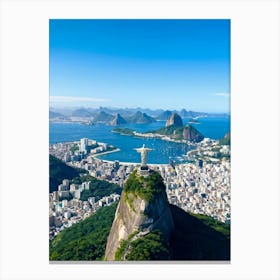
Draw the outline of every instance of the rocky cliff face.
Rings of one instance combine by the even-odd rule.
[[[230,141],[231,137],[230,136],[230,132],[228,132],[223,138],[219,140],[219,144],[222,145],[230,145]]]
[[[172,114],[172,112],[168,110],[163,112],[158,116],[157,117],[156,119],[161,120],[167,120]]]
[[[168,119],[166,122],[166,125],[164,126],[171,126],[169,125],[179,126],[177,127],[183,126],[183,122],[181,117],[176,113],[173,113]]]
[[[125,119],[119,114],[117,114],[114,119],[110,122],[110,126],[111,125],[115,126],[125,124],[127,123]]]
[[[195,142],[199,142],[203,140],[204,138],[204,136],[196,129],[193,126],[189,125],[187,126],[185,126],[183,130],[183,139],[188,141]]]
[[[122,193],[120,201],[116,212],[115,217],[107,242],[105,256],[106,260],[115,260],[115,256],[116,252],[120,246],[122,240],[128,240],[129,236],[135,233],[134,240],[148,234],[153,230],[158,229],[163,235],[167,242],[170,238],[171,233],[174,227],[172,216],[168,204],[168,202],[164,186],[157,183],[159,182],[156,177],[161,175],[154,174],[144,178],[141,175],[134,173],[132,178],[126,182],[126,185]],[[125,259],[125,254],[122,258]],[[148,195],[152,193],[152,196]]]

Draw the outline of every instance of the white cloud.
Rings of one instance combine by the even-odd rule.
[[[50,96],[50,102],[53,103],[64,103],[81,102],[107,102],[111,101],[110,99],[102,98],[84,97],[66,96]]]
[[[218,96],[227,97],[227,98],[230,97],[230,93],[215,93],[214,95]]]

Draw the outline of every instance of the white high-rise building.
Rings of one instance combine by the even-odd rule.
[[[62,184],[68,188],[69,186],[70,181],[68,179],[64,179],[62,182]]]
[[[87,153],[88,142],[88,138],[84,138],[80,139],[80,152]]]

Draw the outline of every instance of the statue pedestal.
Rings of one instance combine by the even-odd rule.
[[[141,176],[145,177],[149,176],[150,172],[150,170],[148,166],[141,166],[139,167],[137,172],[139,176]]]

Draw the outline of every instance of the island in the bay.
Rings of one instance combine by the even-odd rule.
[[[140,133],[131,129],[127,128],[119,127],[113,129],[112,132],[119,133],[124,135],[140,137],[149,138],[158,138],[163,140],[179,142],[188,143],[190,144],[195,142],[196,143],[202,141],[204,137],[196,128],[189,124],[184,126],[182,118],[176,113],[172,113],[168,118],[166,122],[165,127],[163,127],[154,131],[149,131],[144,133]]]

